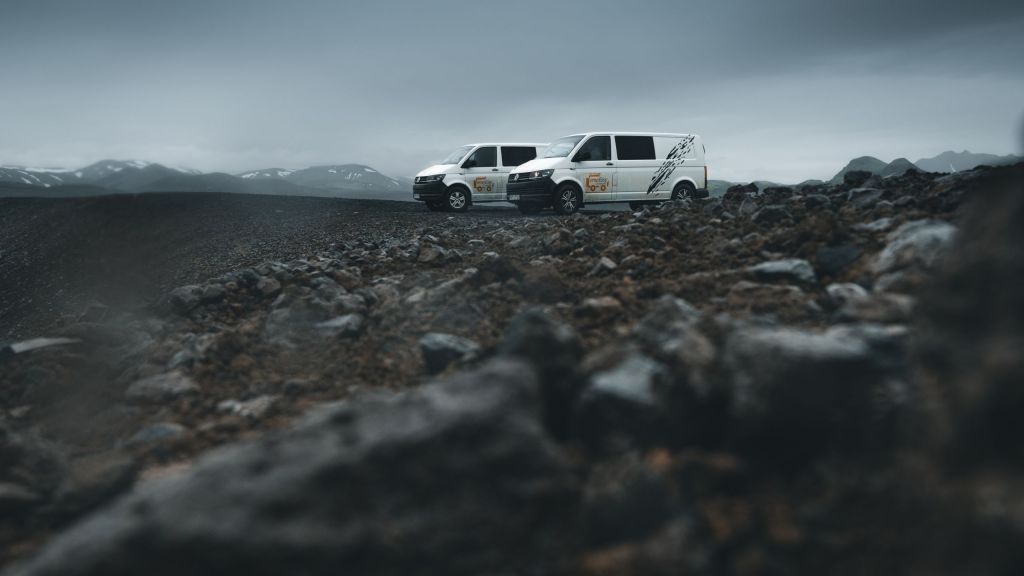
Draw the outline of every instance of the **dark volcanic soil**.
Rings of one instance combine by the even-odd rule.
[[[314,574],[336,562],[366,562],[366,572],[407,573],[417,557],[390,554],[396,538],[435,563],[423,573],[441,573],[451,558],[471,558],[462,573],[499,572],[511,558],[527,573],[636,574],[933,573],[955,560],[981,574],[1013,566],[1019,515],[996,516],[972,499],[997,498],[999,511],[1017,510],[1016,488],[998,469],[983,482],[947,464],[948,445],[963,428],[985,438],[990,407],[1005,426],[1021,397],[1011,383],[1021,373],[1012,348],[1020,325],[1007,320],[993,348],[947,359],[962,373],[982,355],[994,382],[978,397],[943,378],[942,362],[914,358],[918,303],[957,240],[968,199],[985,198],[994,174],[1020,179],[1019,168],[941,176],[913,172],[892,179],[851,172],[843,184],[793,189],[734,187],[721,199],[679,201],[637,212],[595,211],[568,217],[524,217],[509,209],[477,209],[465,214],[432,214],[416,204],[224,195],[165,195],[49,201],[0,200],[0,293],[6,338],[61,337],[69,340],[27,351],[25,343],[0,349],[0,512],[0,564],[27,557],[76,519],[136,487],[137,503],[108,509],[116,535],[85,524],[43,551],[31,574],[129,574],[151,560],[179,560],[182,541],[193,556],[178,568],[198,572],[245,564],[275,574],[275,562]],[[984,273],[1007,276],[996,288],[953,275],[930,301],[936,335],[919,354],[942,360],[974,305],[964,286],[983,285],[1005,309],[1022,258],[1012,250],[984,260],[1011,227],[1005,217],[991,239],[974,246]],[[296,436],[267,436],[311,410],[345,400],[335,416]],[[542,410],[486,390],[532,385],[536,371]],[[204,453],[243,440],[257,441],[241,458],[195,464]],[[458,374],[473,392],[461,397],[427,381]],[[191,495],[208,494],[216,509],[174,512]],[[167,501],[146,491],[169,476],[183,483]],[[530,519],[543,517],[560,530],[556,542],[537,536]],[[488,504],[509,495],[505,518],[493,518]],[[456,495],[430,474],[458,475]],[[288,536],[312,529],[315,539],[267,537],[278,527]],[[265,479],[234,491],[233,479],[251,474]],[[458,510],[432,517],[435,498]],[[975,410],[966,416],[948,397],[961,397]],[[522,472],[523,486],[500,481]],[[374,414],[359,435],[359,414]],[[278,456],[291,463],[285,472],[274,468]],[[220,527],[220,504],[232,520]],[[1022,204],[1002,200],[1015,215]],[[249,515],[263,523],[249,531]]]
[[[448,215],[429,213],[418,203],[319,198],[196,193],[129,195],[74,199],[0,199],[0,341],[31,337],[63,315],[78,316],[91,300],[124,307],[142,305],[176,286],[197,282],[224,272],[270,260],[290,260],[328,248],[339,241],[377,241],[400,234],[414,227],[444,220]],[[482,217],[513,217],[515,210],[479,208],[459,217],[470,220]]]

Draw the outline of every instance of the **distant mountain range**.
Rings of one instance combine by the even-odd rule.
[[[845,174],[855,170],[863,170],[883,177],[896,176],[902,175],[909,170],[916,169],[924,172],[947,173],[973,169],[982,165],[998,166],[1024,161],[1024,158],[1012,155],[1001,156],[981,153],[973,153],[965,150],[961,152],[947,151],[933,157],[920,159],[915,162],[911,162],[905,158],[900,158],[888,163],[871,156],[858,157],[851,161],[831,179],[830,183],[841,183]]]
[[[338,196],[363,198],[408,199],[412,186],[412,179],[390,177],[366,165],[350,164],[315,166],[302,169],[268,168],[235,174],[209,173],[140,161],[103,160],[77,170],[19,167],[0,167],[0,196],[90,196],[115,193],[170,192],[217,192],[309,196]],[[1023,161],[1022,157],[947,151],[931,158],[925,158],[912,162],[903,157],[887,163],[875,157],[865,156],[853,159],[828,182],[841,183],[846,172],[864,170],[883,177],[900,175],[912,169],[930,172],[952,172],[972,169],[980,165],[1003,165]],[[710,180],[708,186],[711,196],[719,196],[735,183],[723,180]],[[766,181],[755,181],[759,189],[783,184]],[[809,180],[800,184],[822,183],[817,180]]]
[[[219,192],[280,195],[327,196],[399,199],[412,189],[411,179],[389,177],[368,166],[353,164],[313,167],[297,170],[275,168],[251,171],[235,175],[223,173],[202,173],[195,170],[168,167],[160,164],[138,161],[104,160],[77,170],[19,167],[0,167],[0,196],[89,196],[116,193],[173,192]]]

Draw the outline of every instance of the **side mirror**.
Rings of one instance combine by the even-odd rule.
[[[590,160],[590,154],[588,150],[582,150],[575,155],[571,161],[576,162],[586,161]]]
[[[476,167],[477,164],[475,159],[468,159],[463,163],[462,168],[471,168]]]

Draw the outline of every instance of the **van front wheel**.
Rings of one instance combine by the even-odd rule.
[[[570,184],[565,184],[556,190],[555,194],[554,207],[556,212],[562,215],[569,215],[578,211],[580,207],[581,201],[580,193],[575,187]]]
[[[445,207],[449,210],[456,212],[464,212],[468,209],[469,201],[469,196],[467,191],[460,187],[453,187],[448,190],[445,199]]]

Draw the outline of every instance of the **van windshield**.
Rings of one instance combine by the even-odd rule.
[[[562,157],[566,157],[584,137],[582,134],[577,136],[570,136],[558,139],[552,143],[542,152],[541,157],[545,158]]]
[[[456,164],[460,162],[465,156],[473,147],[471,146],[464,146],[457,149],[440,162],[440,164]]]

